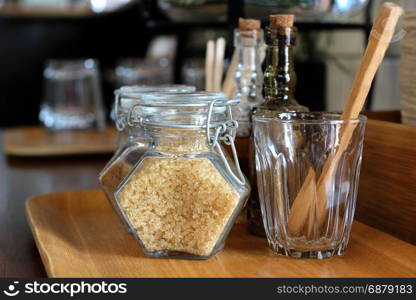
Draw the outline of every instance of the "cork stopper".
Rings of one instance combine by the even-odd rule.
[[[270,26],[281,27],[293,27],[294,23],[294,15],[292,14],[282,14],[280,15],[276,14],[274,15],[270,15],[269,18]]]
[[[242,31],[260,30],[261,28],[261,24],[260,20],[253,19],[249,19],[239,18],[239,30]]]

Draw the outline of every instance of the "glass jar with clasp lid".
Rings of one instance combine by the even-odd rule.
[[[115,122],[117,130],[117,148],[116,152],[101,172],[99,178],[102,188],[113,207],[115,207],[114,198],[114,194],[121,181],[125,178],[138,160],[148,148],[150,140],[148,136],[145,132],[142,127],[128,122],[128,117],[132,107],[145,99],[146,95],[153,93],[183,93],[196,91],[194,87],[183,85],[165,85],[163,86],[125,86],[115,91],[115,98],[114,113],[116,117]],[[128,227],[121,217],[122,226],[128,231]]]
[[[228,100],[223,93],[213,93],[201,92],[181,94],[157,94],[149,95],[145,102],[136,105],[132,110],[130,122],[140,124],[151,137],[151,145],[148,151],[139,159],[134,168],[120,185],[115,195],[118,208],[141,246],[145,254],[151,257],[169,257],[199,259],[209,258],[222,249],[226,237],[249,196],[250,188],[248,182],[240,170],[237,154],[234,144],[235,135],[238,123],[232,119],[231,106],[237,104],[239,100]],[[221,144],[227,145],[232,149],[233,159],[228,156]]]

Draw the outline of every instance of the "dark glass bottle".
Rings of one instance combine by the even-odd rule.
[[[266,68],[264,74],[264,80],[265,102],[261,105],[254,108],[251,115],[257,115],[272,116],[284,112],[308,112],[308,108],[299,104],[294,97],[297,79],[294,67],[293,51],[296,43],[297,29],[292,26],[269,25],[265,31],[266,53]],[[252,233],[258,235],[265,235],[258,196],[253,141],[250,141],[250,178],[252,190],[251,194],[247,207],[248,212],[247,219],[248,230]]]

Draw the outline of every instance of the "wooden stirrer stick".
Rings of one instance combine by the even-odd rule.
[[[213,87],[214,57],[214,50],[215,44],[214,46],[214,41],[210,40],[207,43],[206,50],[205,71],[205,90],[208,91],[213,91]]]
[[[237,67],[238,61],[238,52],[234,50],[230,64],[225,77],[222,90],[227,96],[230,100],[232,98],[235,90],[235,82],[234,78]]]
[[[225,48],[225,39],[221,37],[217,39],[216,44],[215,58],[214,71],[213,84],[214,82],[213,90],[216,91],[221,91],[221,85],[223,73],[224,56]]]

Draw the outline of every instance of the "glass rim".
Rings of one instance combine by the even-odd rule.
[[[52,58],[46,59],[44,63],[45,69],[51,68],[60,70],[64,67],[69,66],[80,66],[86,69],[90,69],[99,67],[99,62],[97,58],[91,57],[87,57],[85,58]]]
[[[363,123],[367,121],[367,116],[360,114],[358,118],[351,119],[347,121],[342,119],[342,113],[336,112],[317,112],[311,111],[313,112],[298,112],[278,113],[278,116],[286,116],[293,115],[297,116],[301,115],[314,116],[319,116],[322,118],[312,119],[282,119],[275,116],[271,117],[267,116],[253,116],[253,121],[258,122],[274,122],[284,124],[301,124],[305,125],[312,124],[316,125],[317,124],[329,125],[344,124],[350,124]],[[331,116],[337,118],[329,119],[322,119],[323,116]]]
[[[46,59],[44,66],[43,75],[47,80],[52,78],[62,80],[69,80],[80,77],[91,76],[98,76],[99,68],[99,61],[94,58],[87,58],[65,59]]]
[[[98,62],[98,59],[95,57],[74,57],[76,58],[66,57],[59,58],[50,57],[52,58],[47,58],[45,61],[45,63],[53,62],[62,63],[80,62],[91,61]]]
[[[115,90],[114,93],[117,97],[118,96],[125,98],[142,99],[144,95],[149,94],[175,93],[190,93],[195,92],[196,89],[195,86],[190,85],[174,84],[165,84],[163,85],[133,85],[123,86]]]

